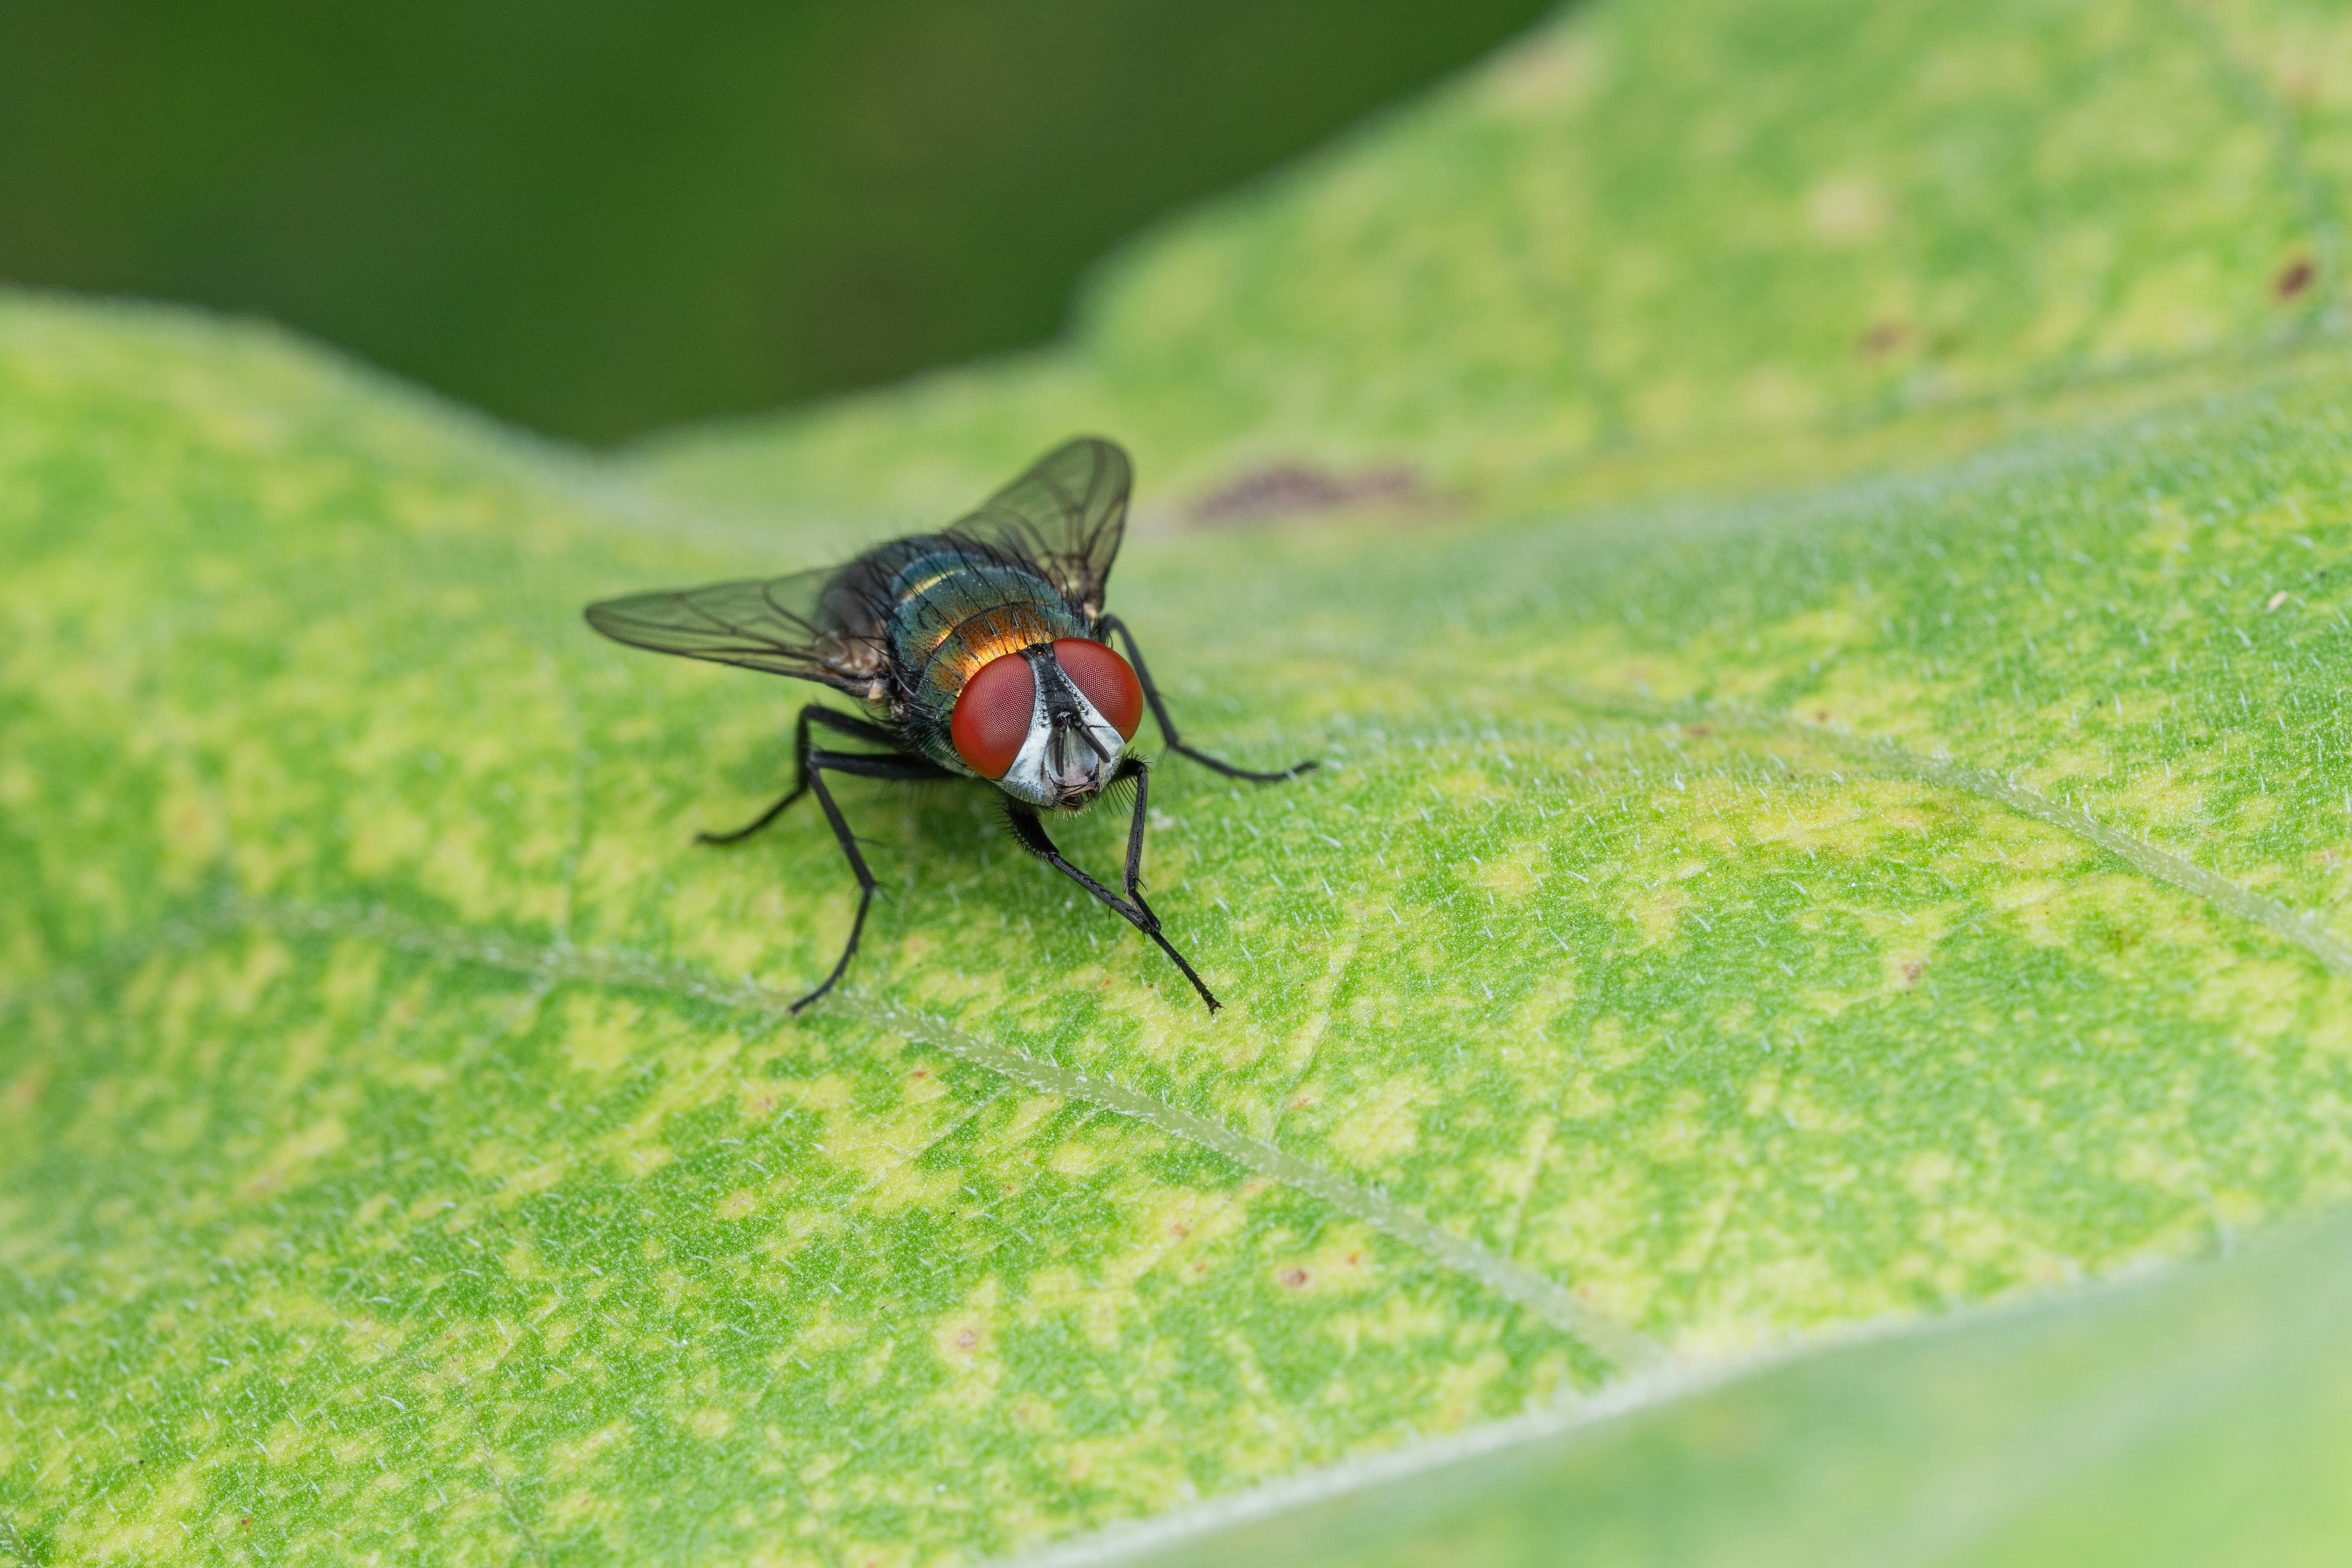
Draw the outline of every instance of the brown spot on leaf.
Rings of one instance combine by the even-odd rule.
[[[1880,359],[1891,354],[1906,345],[1913,337],[1912,329],[1903,321],[1883,321],[1873,324],[1861,334],[1856,342],[1856,353],[1866,359]]]
[[[1185,509],[1188,520],[1197,524],[1221,524],[1243,520],[1305,516],[1357,507],[1424,505],[1431,500],[1412,468],[1398,465],[1343,473],[1305,463],[1282,463],[1243,472],[1199,497]]]
[[[1901,966],[1901,972],[1904,983],[1907,986],[1916,985],[1924,975],[1925,966],[1924,961],[1916,959],[1904,961]]]
[[[29,1112],[37,1102],[46,1086],[46,1072],[38,1068],[25,1072],[0,1091],[0,1106],[17,1113]]]
[[[2298,257],[2288,263],[2274,279],[2273,288],[2274,298],[2283,301],[2294,299],[2305,292],[2315,279],[2315,267],[2308,258]]]
[[[1286,1288],[1294,1289],[1303,1288],[1308,1281],[1309,1276],[1307,1270],[1297,1267],[1292,1267],[1283,1270],[1278,1277],[1280,1283]]]

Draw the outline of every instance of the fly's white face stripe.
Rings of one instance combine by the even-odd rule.
[[[995,784],[1015,798],[1042,806],[1055,806],[1076,798],[1089,798],[1108,783],[1110,773],[1129,743],[1076,686],[1053,667],[1053,677],[1061,680],[1079,712],[1087,731],[1102,748],[1100,756],[1076,732],[1070,733],[1064,746],[1064,770],[1056,776],[1047,764],[1054,728],[1050,718],[1044,671],[1036,681],[1030,730],[1010,769]]]

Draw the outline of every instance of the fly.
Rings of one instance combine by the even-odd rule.
[[[1236,767],[1182,743],[1129,628],[1104,610],[1104,587],[1121,542],[1132,477],[1127,455],[1108,440],[1081,437],[1056,448],[971,513],[940,531],[887,541],[838,567],[605,600],[585,609],[593,628],[623,644],[818,681],[857,700],[866,717],[809,702],[797,714],[793,786],[755,819],[731,833],[698,835],[704,844],[738,843],[768,826],[804,795],[814,794],[861,889],[849,937],[831,973],[792,1007],[796,1014],[833,988],[852,961],[877,885],[825,780],[828,773],[909,782],[980,778],[1002,793],[1013,838],[1158,944],[1214,1014],[1220,1003],[1167,935],[1139,890],[1150,768],[1130,748],[1147,707],[1171,750],[1228,777],[1264,783],[1293,778],[1315,762],[1265,773]],[[1134,789],[1121,896],[1063,857],[1047,832],[1042,814],[1081,812],[1113,786],[1131,783]],[[811,744],[815,725],[874,749],[839,750]]]

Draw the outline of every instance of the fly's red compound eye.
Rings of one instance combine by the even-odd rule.
[[[992,780],[1002,778],[1009,770],[1028,736],[1034,710],[1035,679],[1027,661],[1020,653],[1003,655],[982,668],[967,681],[956,702],[950,721],[950,739],[957,754],[978,774]]]
[[[1124,739],[1131,740],[1139,727],[1144,705],[1140,684],[1129,663],[1108,646],[1087,638],[1060,638],[1052,647],[1062,671]]]

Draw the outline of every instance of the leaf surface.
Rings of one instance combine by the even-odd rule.
[[[2321,110],[2263,96],[2279,15],[2022,8],[1957,40],[1926,15],[1690,4],[1594,8],[1328,157],[1146,243],[1108,276],[1068,348],[770,427],[685,436],[614,467],[528,447],[257,331],[19,297],[0,305],[0,1545],[26,1559],[949,1563],[1019,1551],[1841,1327],[2016,1299],[2201,1252],[2352,1188],[2347,634],[2347,406]],[[1156,953],[1014,850],[976,793],[844,792],[887,889],[846,989],[797,1024],[782,1012],[838,952],[853,885],[813,816],[723,853],[691,846],[781,792],[798,687],[606,647],[577,622],[593,597],[815,564],[883,529],[954,516],[1072,428],[1133,433],[1147,505],[1114,587],[1192,741],[1254,766],[1323,759],[1293,784],[1236,787],[1173,759],[1153,777],[1153,901],[1230,1008],[1212,1022]],[[1242,530],[1218,518],[1335,500],[1360,515]],[[1066,843],[1108,868],[1119,825],[1091,819]]]
[[[1624,1407],[1538,1413],[1124,1531],[1036,1563],[1117,1561],[1142,1568],[1444,1564],[1469,1568],[1538,1563],[1804,1565],[1835,1563],[2036,1565],[2123,1562],[2159,1568],[2239,1562],[2326,1563],[2352,1528],[2339,1468],[2352,1418],[2346,1231],[2342,1217],[2228,1261],[1922,1332],[1837,1344],[1719,1386],[1665,1387]]]

